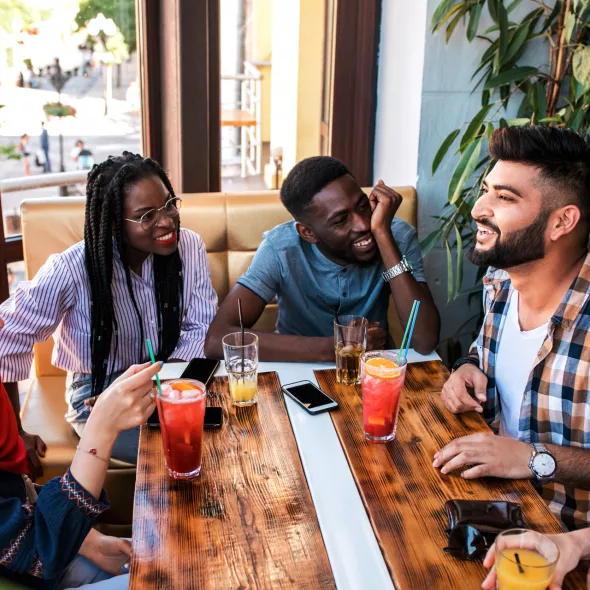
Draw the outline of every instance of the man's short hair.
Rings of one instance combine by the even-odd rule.
[[[493,159],[519,163],[532,166],[539,170],[542,184],[549,187],[550,191],[543,191],[543,197],[547,196],[546,205],[551,210],[571,203],[579,206],[584,222],[590,221],[590,148],[587,136],[579,134],[569,129],[537,125],[528,127],[510,127],[496,130],[492,136],[489,148],[490,155]]]
[[[282,184],[280,195],[282,203],[295,219],[299,219],[310,204],[316,194],[333,181],[351,172],[340,160],[327,156],[315,156],[303,160],[294,166]]]

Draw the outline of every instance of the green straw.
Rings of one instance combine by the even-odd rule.
[[[414,300],[411,310],[403,337],[401,345],[399,349],[401,354],[404,349],[410,326],[413,315],[415,311],[415,308],[418,302],[417,300]]]
[[[152,347],[151,340],[147,337],[146,342],[152,364],[156,363]],[[160,380],[158,374],[155,375],[158,390],[160,396],[163,396]]]

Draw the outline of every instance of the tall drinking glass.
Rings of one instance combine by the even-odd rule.
[[[257,403],[258,338],[254,333],[244,332],[243,346],[241,332],[236,332],[225,336],[222,340],[226,367],[228,374],[230,393],[234,406],[249,406]]]
[[[395,439],[395,435],[402,392],[405,379],[406,369],[406,362],[400,358],[400,353],[392,351],[372,351],[361,354],[361,374],[363,417],[363,429],[365,438],[371,442],[378,443],[385,443]]]
[[[334,334],[336,365],[336,376],[337,382],[346,385],[354,385],[360,383],[360,355],[366,351],[366,339],[368,322],[366,318],[352,315],[339,316],[338,321],[334,320]]]
[[[202,382],[194,380],[180,379],[162,383],[162,395],[156,397],[163,443],[166,467],[169,475],[175,479],[192,479],[198,476],[201,470],[201,462],[202,440],[206,402],[206,387]]]
[[[510,529],[501,533],[496,537],[495,546],[495,563],[498,590],[545,590],[551,583],[559,557],[559,550],[557,546],[549,537],[534,531],[523,529]]]

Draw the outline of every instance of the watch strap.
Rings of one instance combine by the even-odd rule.
[[[404,255],[399,263],[382,273],[382,277],[385,282],[388,282],[394,278],[406,272],[412,273],[413,271],[412,267],[405,255]]]
[[[479,369],[479,359],[474,356],[467,356],[458,359],[454,364],[452,368],[451,373],[455,372],[457,369],[466,364],[471,364]]]

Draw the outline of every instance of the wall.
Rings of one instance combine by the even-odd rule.
[[[271,147],[283,147],[283,175],[285,176],[295,163],[306,157],[319,154],[320,144],[320,124],[321,110],[324,24],[324,10],[323,3],[316,0],[275,0],[274,11],[272,57],[271,122]]]
[[[477,39],[471,44],[466,41],[464,23],[458,26],[447,46],[444,29],[433,35],[430,29],[432,15],[441,0],[384,0],[380,45],[375,163],[375,180],[381,177],[390,185],[415,184],[418,195],[418,231],[420,239],[424,239],[438,224],[433,217],[439,214],[447,199],[447,186],[457,160],[449,154],[433,178],[431,171],[433,158],[444,138],[453,130],[468,122],[481,106],[479,92],[472,93],[471,75],[488,43]],[[481,304],[480,299],[463,296],[447,305],[447,263],[445,249],[435,248],[425,259],[426,275],[443,320],[441,339],[452,338],[460,328],[466,333],[461,340],[464,346],[468,344]],[[466,262],[465,269],[464,289],[469,289],[474,285],[476,268]],[[510,18],[515,20],[535,7],[533,0],[526,0]],[[492,22],[485,8],[480,26],[486,27]]]
[[[421,97],[424,60],[424,41],[426,30],[426,18],[427,0],[418,0],[399,2],[385,0],[382,6],[382,21],[378,69],[378,105],[376,120],[374,174],[376,180],[380,179],[396,185],[416,185],[417,176]]]

